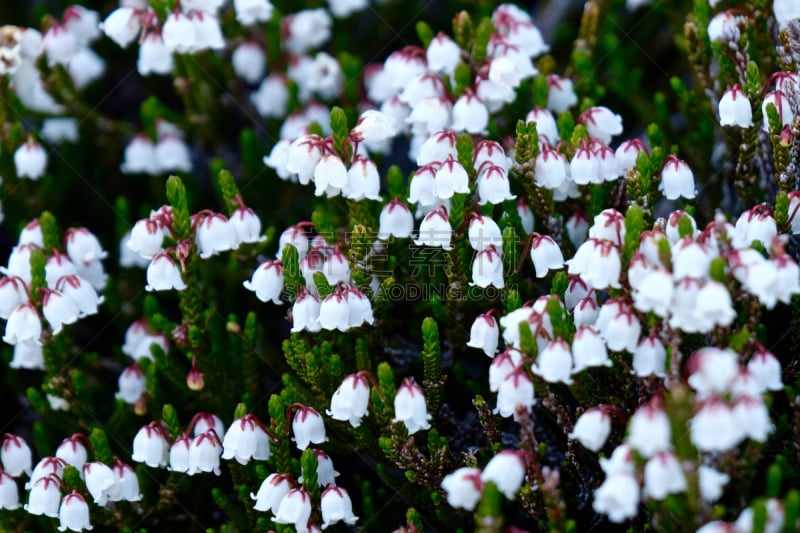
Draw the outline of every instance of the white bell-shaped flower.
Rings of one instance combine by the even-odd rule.
[[[474,94],[470,89],[466,89],[463,95],[459,97],[452,108],[453,122],[451,127],[455,131],[465,131],[471,134],[482,134],[485,132],[489,122],[489,111],[486,106],[479,97]]]
[[[192,168],[191,158],[188,147],[181,136],[174,134],[169,134],[160,138],[155,146],[155,160],[157,173],[163,173],[179,171],[182,172],[190,172]]]
[[[256,91],[250,94],[250,99],[260,115],[266,118],[278,118],[285,117],[289,100],[288,79],[284,73],[273,73],[263,80]],[[285,169],[288,158],[288,148],[291,144],[289,140],[298,136],[296,134],[286,135],[282,132],[281,139],[268,158],[274,162],[282,159],[281,169],[276,168],[276,165],[265,160],[266,165],[275,168],[281,178],[285,180],[288,176],[284,174]],[[305,131],[307,118],[298,115],[294,117],[303,122],[301,134]],[[288,120],[283,124],[288,128],[292,123]]]
[[[757,240],[761,242],[765,247],[769,247],[773,239],[777,234],[776,224],[771,212],[771,208],[767,205],[762,204],[755,207],[742,213],[735,224],[732,244],[734,248],[745,248],[750,246]]]
[[[429,246],[436,247],[440,246],[445,250],[452,250],[451,244],[452,230],[449,220],[449,216],[446,207],[439,206],[425,216],[420,226],[418,238],[414,241],[417,246]]]
[[[128,144],[125,148],[123,162],[119,169],[125,174],[144,174],[155,175],[159,173],[159,169],[156,158],[156,146],[150,139],[143,135],[136,135]],[[165,53],[166,57],[171,57],[170,55]]]
[[[147,284],[145,288],[148,291],[173,290],[184,290],[186,285],[182,278],[180,269],[171,256],[165,251],[154,256],[147,269],[146,275],[147,279]]]
[[[397,135],[398,131],[397,123],[394,117],[388,114],[375,110],[366,110],[359,117],[357,125],[351,131],[351,138],[358,142],[377,143],[387,140]]]
[[[192,439],[187,434],[183,433],[176,439],[170,447],[169,454],[169,459],[168,470],[175,472],[187,473],[189,469],[189,456]]]
[[[569,164],[569,174],[571,179],[578,185],[586,185],[590,183],[602,183],[602,179],[599,172],[599,161],[596,155],[590,148],[587,142],[578,147]]]
[[[594,452],[598,452],[604,445],[610,434],[611,428],[611,417],[605,409],[596,407],[587,410],[580,416],[576,422],[572,432],[568,435],[569,438],[578,440],[584,447]]]
[[[152,258],[157,254],[162,251],[162,245],[165,233],[163,229],[159,223],[150,219],[141,219],[136,222],[131,230],[130,237],[127,243],[127,247],[141,256],[148,259]]]
[[[608,476],[594,493],[593,502],[593,508],[595,512],[607,515],[610,521],[616,523],[620,523],[637,515],[640,496],[639,484],[631,473],[617,473]]]
[[[353,513],[351,500],[346,490],[340,487],[333,485],[328,485],[322,493],[320,506],[323,521],[322,530],[341,521],[349,525],[354,525],[358,519]]]
[[[365,323],[369,325],[373,324],[375,320],[371,303],[368,297],[356,287],[348,287],[343,291],[347,302],[348,312],[348,321],[349,327],[358,327]]]
[[[483,350],[488,357],[492,357],[496,354],[499,341],[499,328],[496,320],[489,312],[478,316],[473,323],[470,329],[470,338],[466,346]]]
[[[56,284],[56,290],[75,305],[79,313],[80,318],[98,313],[98,306],[104,301],[104,297],[98,294],[90,283],[79,276],[75,275],[61,277]]]
[[[262,45],[255,41],[245,41],[234,50],[231,56],[232,65],[236,74],[250,84],[256,84],[263,78],[266,70],[266,55]]]
[[[144,463],[153,468],[163,467],[167,465],[169,456],[169,445],[163,428],[159,422],[153,422],[139,429],[133,441],[133,450],[131,459],[136,462]]]
[[[623,443],[615,448],[609,458],[602,457],[599,459],[600,467],[607,476],[611,476],[620,473],[626,473],[633,474],[635,470],[633,449],[627,444]]]
[[[217,475],[221,475],[220,466],[220,456],[223,450],[222,445],[218,436],[214,430],[211,429],[194,437],[189,448],[188,467],[187,474],[191,476],[203,472],[209,473],[212,472]]]
[[[544,278],[550,270],[557,270],[564,267],[564,259],[561,250],[556,242],[550,236],[534,233],[531,245],[530,256],[536,271],[536,278]]]
[[[420,135],[430,135],[440,131],[451,123],[451,104],[445,97],[430,97],[422,100],[413,107],[406,121],[410,127],[413,134]]]
[[[409,193],[408,202],[426,206],[435,205],[440,201],[437,192],[435,177],[439,162],[434,163],[429,163],[419,168],[412,177],[409,186]]]
[[[321,327],[319,322],[321,307],[319,298],[304,289],[299,291],[292,308],[292,318],[293,324],[291,330],[294,333],[305,330],[312,332],[320,331]]]
[[[29,299],[25,282],[21,278],[14,276],[9,277],[4,277],[0,279],[0,318],[7,320],[13,311],[20,305],[27,303]]]
[[[609,144],[613,136],[620,135],[623,131],[622,118],[617,114],[606,107],[602,106],[589,108],[580,115],[579,120],[586,128],[589,135],[598,139],[605,144]]]
[[[130,405],[136,404],[142,397],[146,390],[146,381],[143,373],[137,363],[134,364],[124,369],[118,379],[118,391],[114,398],[121,399],[126,403]]]
[[[687,199],[693,199],[696,194],[694,178],[693,173],[686,162],[677,158],[675,154],[670,154],[667,158],[661,172],[661,180],[659,184],[659,190],[663,191],[665,197],[669,200],[674,200],[681,197]]]
[[[80,531],[94,529],[90,522],[89,512],[89,508],[83,496],[74,489],[70,494],[66,495],[61,502],[58,513],[59,521],[58,531],[68,531]]]
[[[742,431],[745,437],[749,438],[757,442],[765,443],[769,435],[775,428],[771,422],[769,412],[763,400],[760,396],[756,397],[750,396],[742,396],[736,400],[732,413],[736,424]]]
[[[530,111],[526,116],[526,123],[535,122],[540,145],[544,150],[544,146],[555,147],[560,140],[557,123],[555,117],[551,111],[547,109],[542,109],[537,107]]]
[[[753,126],[751,103],[738,83],[725,91],[719,103],[719,117],[721,126],[734,126],[742,128],[748,128]]]
[[[482,494],[483,484],[481,480],[481,472],[478,468],[462,467],[447,475],[443,479],[441,483],[441,488],[446,492],[448,504],[452,507],[465,509],[472,512],[480,499]]]
[[[514,416],[515,420],[517,419],[517,410],[521,408],[526,411],[530,412],[535,402],[534,393],[534,387],[532,382],[526,371],[519,367],[506,376],[504,380],[499,384],[497,399],[497,405],[493,412],[503,417],[507,417]]]
[[[491,163],[487,163],[480,169],[477,179],[477,190],[479,198],[478,205],[485,205],[488,203],[494,205],[500,204],[508,200],[516,199],[515,195],[511,194],[507,170],[503,167]]]
[[[775,391],[782,390],[784,386],[781,376],[782,372],[780,362],[773,354],[762,347],[759,347],[758,351],[753,355],[747,365],[747,369],[756,379],[763,390],[768,390]]]
[[[746,428],[742,427],[734,416],[732,411],[726,402],[717,398],[713,398],[703,401],[696,414],[689,422],[691,440],[700,452],[723,452],[731,449],[744,439]]]
[[[540,151],[536,158],[535,169],[535,180],[537,185],[552,190],[560,187],[568,179],[569,173],[569,164],[565,156],[548,145],[545,144]]]
[[[480,251],[486,249],[489,245],[493,245],[498,251],[502,251],[502,234],[498,225],[491,217],[475,214],[469,221],[467,237],[471,247],[476,251]]]
[[[242,25],[247,26],[260,22],[266,22],[270,20],[274,8],[269,0],[234,0],[233,4],[237,19]]]
[[[612,366],[612,362],[608,357],[606,346],[599,332],[592,327],[587,325],[580,325],[573,338],[572,349],[574,362],[573,375],[587,368],[599,366],[604,366],[608,367]]]
[[[411,234],[413,230],[413,216],[407,206],[396,198],[385,205],[381,211],[379,219],[379,228],[378,237],[383,240],[387,240],[391,237],[404,238],[408,238]]]
[[[633,293],[634,307],[638,310],[646,313],[651,311],[665,319],[670,311],[673,293],[673,287],[672,275],[667,271],[663,269],[653,269],[643,275],[641,281],[638,282],[636,288]]]
[[[665,369],[666,359],[666,349],[660,339],[654,336],[648,336],[642,338],[633,353],[632,365],[634,374],[639,377],[645,377],[651,375],[662,377],[666,375]]]
[[[339,156],[334,153],[325,153],[320,159],[314,170],[313,177],[315,185],[315,196],[321,196],[324,194],[328,197],[335,196],[348,186],[348,174],[347,169]]]
[[[644,469],[644,483],[643,494],[655,500],[661,500],[665,498],[670,494],[687,491],[687,482],[680,464],[673,453],[666,451],[662,451],[657,453],[649,459]]]
[[[66,255],[54,250],[52,254],[47,260],[45,267],[45,277],[48,288],[54,288],[57,282],[60,277],[79,274],[78,273],[76,266]]]
[[[425,399],[422,388],[411,379],[405,378],[396,393],[394,400],[394,405],[395,415],[394,422],[401,421],[406,427],[409,435],[413,434],[421,429],[426,430],[430,428],[430,422],[431,416],[427,411]]]
[[[225,434],[222,443],[223,450],[221,458],[226,460],[235,459],[239,464],[246,465],[251,459],[262,460],[267,460],[271,455],[268,435],[259,419],[254,414],[249,414],[244,417],[234,420]]]
[[[700,494],[704,501],[711,503],[719,499],[722,495],[723,489],[730,479],[729,476],[705,465],[700,465],[698,472]]]
[[[254,211],[246,206],[243,206],[236,209],[228,220],[228,225],[233,229],[236,244],[232,247],[237,248],[239,243],[250,243],[263,242],[266,237],[261,234],[261,221]]]
[[[434,180],[436,195],[439,200],[445,200],[452,197],[454,193],[460,193],[467,194],[470,192],[469,183],[469,177],[463,166],[457,160],[449,158],[443,161],[436,172]]]
[[[2,442],[0,449],[0,462],[2,462],[2,470],[7,474],[13,477],[18,477],[24,473],[31,477],[32,471],[32,453],[27,443],[22,437],[8,433],[5,433],[0,439]]]
[[[55,458],[63,459],[68,465],[75,467],[80,473],[88,458],[88,452],[84,442],[89,442],[85,435],[77,433],[64,439],[56,450]]]
[[[63,475],[63,468],[67,465],[66,461],[60,458],[50,456],[42,458],[33,469],[29,481],[25,483],[25,488],[29,489],[40,479],[52,475],[60,479]]]
[[[481,474],[481,480],[484,484],[488,482],[493,482],[504,496],[509,500],[513,500],[525,477],[526,469],[526,464],[523,456],[523,452],[519,450],[503,450],[493,457],[484,468]]]
[[[275,514],[274,521],[279,524],[294,524],[296,531],[308,531],[308,523],[312,510],[311,500],[304,487],[291,489],[281,501]]]
[[[762,129],[768,132],[770,129],[768,115],[768,109],[771,104],[776,108],[780,122],[781,127],[791,126],[794,119],[794,115],[787,94],[780,90],[775,90],[767,93],[764,97],[762,104],[763,124]]]
[[[556,113],[560,113],[577,104],[578,100],[577,96],[574,90],[574,86],[571,79],[561,77],[555,74],[549,74],[547,78],[548,91],[547,108]]]
[[[287,494],[292,490],[294,483],[290,475],[286,474],[272,473],[262,482],[256,495],[250,494],[251,499],[255,500],[254,509],[258,511],[270,511],[273,515],[277,513],[280,503]]]
[[[72,324],[78,320],[80,312],[77,306],[72,299],[66,297],[61,293],[55,290],[44,288],[44,295],[42,298],[42,310],[44,317],[51,326],[53,334],[56,335],[62,330],[62,326],[66,324]]]
[[[0,510],[15,510],[19,508],[19,493],[17,485],[14,479],[7,472],[0,470]]]
[[[567,261],[568,267],[568,274],[578,274],[590,286],[595,289],[604,289],[609,287],[620,288],[620,280],[621,262],[619,248],[616,244],[608,240],[589,238],[579,247],[572,259]]]
[[[326,435],[324,423],[321,415],[314,408],[307,406],[298,404],[292,423],[292,430],[297,448],[304,451],[311,443],[320,444],[328,440]]]
[[[349,314],[349,306],[346,297],[338,286],[334,291],[324,298],[320,305],[319,319],[319,323],[322,329],[331,330],[347,331],[350,327]]]
[[[114,496],[118,495],[119,489],[118,481],[110,467],[100,462],[90,462],[83,465],[81,470],[86,486],[96,505],[103,506]]]
[[[652,457],[655,453],[669,449],[671,445],[671,430],[669,418],[664,410],[652,401],[638,408],[629,421],[627,443],[644,457]]]
[[[171,54],[173,52],[182,54],[191,52],[195,49],[197,42],[196,29],[190,18],[186,15],[178,11],[172,11],[167,17],[162,28],[162,35],[165,47]]]
[[[28,178],[34,180],[38,180],[44,175],[46,168],[48,159],[47,154],[41,145],[31,138],[14,152],[14,162],[16,169],[17,176],[20,178]]]
[[[142,496],[140,492],[138,479],[134,470],[131,466],[117,460],[112,468],[118,489],[115,494],[110,496],[110,501],[123,501],[136,502],[141,500]]]
[[[166,47],[160,32],[150,31],[144,38],[140,45],[137,63],[137,69],[140,75],[145,76],[152,74],[166,75],[171,73],[174,67],[173,55]]]
[[[472,285],[484,288],[491,286],[502,289],[504,286],[502,258],[494,246],[490,245],[486,248],[479,251],[476,255],[472,265]]]
[[[70,62],[79,51],[79,45],[78,40],[74,32],[70,31],[65,24],[54,23],[45,33],[42,42],[44,52],[48,59],[48,65],[52,67],[56,65],[68,66]]]
[[[326,413],[335,420],[348,421],[354,427],[358,427],[361,423],[361,419],[368,414],[368,409],[370,390],[369,384],[366,378],[358,374],[351,374],[344,378],[344,380],[334,393],[331,400],[331,407]]]
[[[317,482],[319,487],[325,487],[330,484],[336,485],[335,478],[341,474],[334,470],[333,463],[330,457],[323,451],[318,449],[313,450],[317,460]],[[298,479],[299,483],[303,481],[302,476]]]
[[[24,510],[33,515],[42,515],[55,518],[59,516],[59,506],[61,499],[60,485],[61,481],[57,476],[46,476],[37,480],[31,488],[28,497],[28,503],[24,506]]]
[[[283,270],[283,263],[279,260],[273,260],[262,263],[253,273],[251,280],[243,282],[243,286],[248,290],[252,291],[260,301],[265,302],[272,301],[273,304],[282,305],[281,295],[283,288],[284,277]]]
[[[498,392],[501,385],[508,376],[518,369],[522,359],[521,353],[515,349],[507,349],[495,357],[493,359],[489,369],[489,386],[491,392]]]
[[[419,152],[416,158],[417,165],[421,167],[434,163],[439,163],[450,158],[457,159],[458,155],[456,148],[457,133],[449,130],[442,130],[433,134],[425,140],[419,148]]]
[[[369,199],[372,200],[380,200],[380,178],[376,164],[370,159],[359,154],[354,157],[351,167],[347,172],[348,178],[344,196],[348,199],[355,200]]]
[[[560,382],[571,385],[572,381],[571,375],[573,366],[573,361],[570,346],[564,339],[558,338],[551,342],[538,354],[536,364],[531,368],[535,373],[540,376],[546,381],[552,383]]]
[[[134,41],[141,31],[140,15],[135,8],[122,6],[111,12],[107,18],[100,24],[100,28],[106,35],[120,46],[124,48]]]
[[[619,247],[623,245],[626,232],[625,221],[624,215],[615,209],[611,208],[604,210],[594,217],[592,226],[589,229],[588,234],[589,238],[609,240]]]
[[[426,56],[428,67],[431,71],[452,76],[456,66],[461,60],[461,48],[448,35],[443,32],[439,32],[430,42],[426,51]]]
[[[201,10],[194,10],[189,13],[190,20],[194,29],[195,42],[191,52],[196,52],[208,49],[217,50],[221,49],[225,47],[225,40],[221,30],[219,19],[216,16]]]
[[[693,353],[688,362],[688,368],[691,373],[687,381],[696,392],[700,400],[726,393],[739,371],[738,355],[732,350],[727,348],[704,347]]]
[[[18,305],[15,309],[9,316],[6,325],[5,334],[2,340],[8,344],[14,345],[28,341],[36,343],[40,343],[42,331],[42,325],[41,320],[35,306],[31,301],[26,303]]]
[[[238,241],[235,231],[225,216],[219,213],[213,213],[203,218],[197,223],[195,240],[199,254],[202,259],[206,259],[221,252],[233,249],[238,245]]]
[[[9,364],[9,368],[21,368],[37,370],[45,370],[45,364],[42,344],[39,341],[29,340],[16,343],[14,346],[13,358]]]

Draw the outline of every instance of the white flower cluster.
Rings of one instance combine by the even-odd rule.
[[[60,114],[65,110],[48,92],[36,63],[43,54],[49,66],[62,66],[67,70],[76,88],[82,89],[101,77],[105,71],[105,62],[89,47],[99,36],[98,13],[78,5],[72,5],[65,10],[60,21],[50,17],[44,35],[35,29],[6,26],[0,28],[0,75],[9,75],[12,88],[25,107],[33,111],[49,114]]]
[[[136,135],[125,148],[124,157],[120,170],[125,174],[137,174],[160,175],[171,172],[190,172],[192,168],[191,156],[182,132],[177,127],[161,119],[156,126],[157,142],[153,142],[147,135],[143,134]]]
[[[4,277],[0,278],[0,318],[7,320],[3,341],[14,346],[14,357],[9,365],[13,368],[44,369],[44,361],[42,349],[43,331],[42,317],[48,322],[52,335],[60,334],[64,325],[72,324],[80,319],[97,313],[103,298],[98,292],[105,287],[106,277],[101,261],[107,256],[96,237],[85,228],[72,228],[67,230],[64,236],[65,254],[57,249],[43,250],[44,240],[38,219],[25,226],[19,236],[18,244],[13,248],[6,267],[0,267]],[[45,273],[46,287],[41,288],[38,294],[31,294],[30,287],[32,280],[31,254],[35,250],[42,250],[46,256]]]
[[[366,324],[371,325],[374,321],[371,302],[367,296],[352,283],[350,262],[337,246],[330,246],[320,234],[309,240],[306,230],[311,223],[300,223],[285,230],[280,237],[278,255],[282,255],[284,247],[292,245],[299,254],[299,267],[305,283],[299,287],[292,308],[292,332],[306,331],[315,332],[321,329],[345,331]],[[280,305],[284,284],[284,266],[280,258],[263,262],[254,272],[250,280],[243,283],[245,288],[255,293],[256,297],[263,302],[271,301]],[[321,273],[333,290],[321,299],[314,278],[315,273]]]
[[[77,469],[84,483],[85,489],[95,504],[102,507],[114,502],[126,501],[136,502],[141,500],[138,479],[133,468],[117,459],[111,467],[99,461],[89,462],[88,439],[84,434],[75,434],[64,439],[58,447],[54,456],[42,458],[36,465],[32,465],[32,452],[23,438],[11,434],[4,434],[0,451],[0,458],[3,467],[0,473],[0,509],[14,510],[20,507],[18,488],[14,478],[25,474],[29,477],[24,489],[29,490],[28,502],[23,508],[30,514],[59,518],[61,530],[82,531],[91,529],[89,507],[84,496],[76,489],[62,497],[64,467],[69,465]]]
[[[319,532],[321,527],[311,523],[312,503],[308,493],[304,487],[296,482],[290,474],[272,473],[264,479],[257,493],[249,495],[255,500],[254,509],[263,512],[270,512],[274,517],[275,522],[281,524],[292,524],[297,532]],[[351,500],[347,491],[335,484],[335,478],[339,473],[334,471],[332,462],[327,454],[321,450],[314,450],[317,461],[317,481],[319,486],[325,487],[321,494],[320,509],[323,522],[321,528],[324,529],[341,521],[349,525],[354,525],[359,518],[353,513]]]
[[[165,205],[150,214],[148,218],[138,220],[130,231],[123,237],[121,245],[120,264],[124,266],[147,266],[147,291],[173,290],[184,290],[186,286],[181,274],[190,249],[189,241],[182,241],[167,249],[163,248],[164,238],[169,237],[174,238],[172,208]],[[230,218],[220,213],[204,210],[191,216],[193,239],[200,259],[207,259],[222,252],[237,249],[240,245],[262,241],[260,220],[253,210],[249,208],[239,199],[240,206],[232,213]]]
[[[491,459],[482,470],[470,467],[462,467],[444,477],[441,484],[442,489],[446,492],[448,504],[454,507],[473,511],[480,500],[486,483],[492,482],[507,499],[513,500],[525,479],[527,466],[525,452],[518,450],[511,450],[507,449],[500,452]]]
[[[781,367],[776,357],[760,346],[745,368],[739,364],[737,354],[729,349],[707,347],[694,352],[687,365],[692,371],[687,381],[696,393],[697,410],[689,425],[691,441],[707,461],[714,459],[712,453],[730,450],[747,438],[763,443],[773,429],[763,395],[767,391],[782,390]],[[666,498],[669,494],[687,491],[686,468],[695,468],[687,463],[682,466],[672,450],[672,432],[669,418],[657,399],[635,411],[629,422],[627,440],[614,451],[610,459],[600,459],[607,478],[596,491],[593,504],[596,511],[608,515],[613,522],[621,522],[637,514],[641,496],[659,500]],[[610,419],[598,416],[599,409],[590,409],[579,419],[571,436],[593,451],[599,451],[610,431]],[[715,470],[708,464],[701,464],[698,469],[701,495],[709,503],[720,497],[728,476]],[[646,459],[643,490],[640,494],[633,458],[633,450]]]
[[[335,420],[348,421],[352,427],[359,427],[363,417],[367,415],[370,396],[370,387],[365,371],[354,374],[348,375],[332,396],[330,409],[326,413]],[[410,436],[420,430],[429,430],[431,416],[427,411],[426,402],[422,388],[411,379],[406,378],[397,390],[394,401],[395,422],[403,422]]]

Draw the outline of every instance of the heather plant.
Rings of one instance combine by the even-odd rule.
[[[449,1],[113,0],[76,5],[55,1],[0,4],[0,212],[3,411],[0,444],[0,529],[4,531],[454,531],[610,531],[795,532],[800,519],[800,273],[797,236],[800,232],[800,5],[793,0],[631,0],[545,1],[529,5]]]

